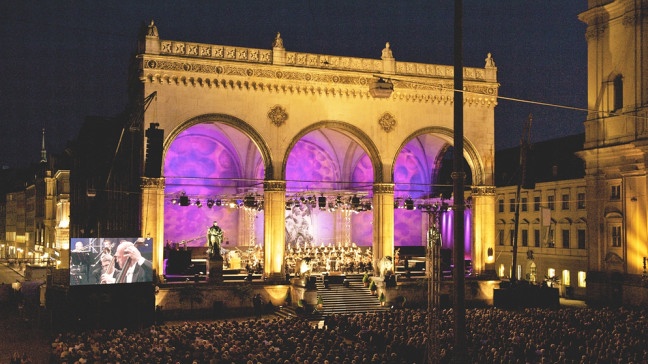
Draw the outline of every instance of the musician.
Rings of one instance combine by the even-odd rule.
[[[77,241],[74,246],[74,248],[70,254],[71,258],[70,265],[71,263],[70,271],[71,279],[72,277],[71,284],[76,285],[87,284],[90,278],[89,276],[90,272],[91,259],[89,251],[89,246],[85,246],[82,241]]]
[[[97,284],[101,283],[101,278],[104,273],[108,273],[109,267],[114,266],[114,260],[113,256],[108,253],[103,252],[105,253],[101,253],[99,261],[100,263],[93,271],[91,277],[91,283]]]
[[[78,240],[75,244],[75,247],[72,252],[87,252],[88,250],[83,244],[83,242],[79,241]]]
[[[102,283],[121,283],[144,282],[152,282],[153,271],[152,263],[143,257],[138,249],[132,242],[126,241],[122,241],[117,248],[114,257],[119,267],[112,274],[108,273],[104,273],[101,278]]]

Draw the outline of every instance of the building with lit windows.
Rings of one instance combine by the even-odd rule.
[[[517,194],[522,172],[519,155],[520,147],[499,151],[496,157],[496,170],[497,192],[495,268],[498,276],[504,279],[514,278],[537,284],[548,282],[559,288],[561,296],[584,299],[586,295],[587,259],[587,204],[583,162],[575,154],[582,149],[583,134],[533,144],[528,154],[526,169],[527,180]],[[517,238],[517,266],[513,268],[513,246]]]
[[[589,198],[587,204],[588,273],[587,284],[588,300],[638,305],[648,303],[646,264],[648,252],[648,116],[648,21],[646,1],[622,0],[609,1],[588,0],[589,9],[578,16],[587,26],[585,36],[588,48],[588,113],[585,123],[585,141],[580,156],[585,162],[586,170],[585,182],[586,194]]]

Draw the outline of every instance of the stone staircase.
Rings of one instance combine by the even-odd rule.
[[[302,317],[312,321],[318,321],[323,320],[325,316],[333,314],[343,314],[362,313],[380,311],[389,309],[389,307],[381,306],[378,297],[371,295],[369,289],[364,287],[362,280],[363,274],[352,274],[346,276],[348,283],[348,287],[343,284],[340,280],[335,280],[331,279],[327,289],[325,286],[322,277],[318,277],[316,285],[318,294],[322,299],[323,307],[311,313],[306,313],[301,315],[297,313],[294,307],[282,307],[275,312],[276,315],[282,317]]]

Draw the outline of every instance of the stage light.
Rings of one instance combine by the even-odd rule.
[[[212,199],[208,199],[207,202],[207,206],[208,208],[212,208],[214,205],[214,200]]]
[[[173,198],[171,201],[172,204],[175,205],[179,202],[178,201],[176,198]]]
[[[327,202],[326,197],[322,196],[318,197],[318,207],[323,210],[324,209],[326,208]]]
[[[253,195],[249,195],[244,197],[244,206],[247,207],[251,208],[255,206],[255,198]]]
[[[400,206],[400,204],[398,200],[395,200],[394,203],[394,209],[398,209]]]
[[[405,201],[405,206],[407,210],[414,210],[414,202],[412,198],[410,197],[408,197]]]
[[[218,198],[215,202],[216,204],[216,206],[220,206],[222,205],[222,201],[219,199]]]
[[[184,195],[182,195],[179,200],[180,202],[180,206],[189,206],[190,204],[188,196]]]
[[[355,195],[351,198],[351,205],[354,210],[357,210],[359,208],[360,204],[360,198]]]
[[[200,200],[198,198],[195,203],[196,206],[200,208],[201,206],[202,208],[202,204]]]

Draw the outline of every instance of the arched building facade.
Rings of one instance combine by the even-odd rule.
[[[354,245],[372,249],[374,262],[393,253],[400,246],[425,246],[429,220],[426,211],[433,203],[453,203],[441,170],[453,143],[453,66],[395,61],[388,42],[380,59],[372,59],[293,52],[285,49],[279,33],[268,50],[161,39],[153,22],[140,40],[136,61],[139,82],[134,99],[141,100],[155,93],[156,97],[144,113],[144,125],[156,124],[165,133],[159,177],[144,177],[142,185],[142,236],[150,236],[157,242],[153,258],[155,268],[161,273],[164,242],[204,245],[207,228],[216,220],[225,232],[224,248],[235,250],[255,246],[263,251],[263,269],[268,278],[283,277],[285,250],[310,245]],[[498,89],[495,65],[489,54],[484,68],[464,68],[464,158],[471,190],[466,229],[466,253],[476,270],[487,269],[487,250],[494,247],[495,234],[494,141],[494,110]],[[443,243],[452,246],[451,235]],[[380,90],[382,84],[394,89]]]

